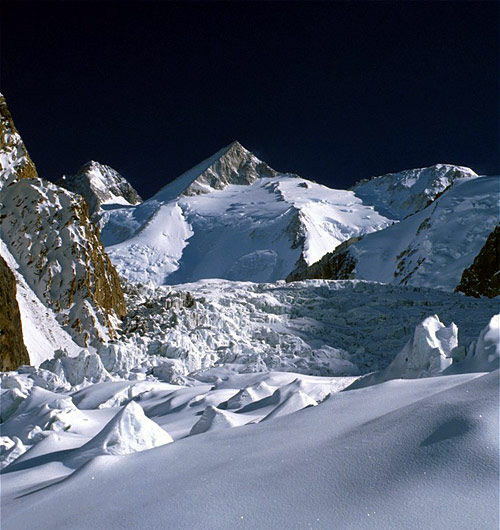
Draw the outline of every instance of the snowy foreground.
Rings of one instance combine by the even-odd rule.
[[[498,528],[498,450],[500,319],[497,301],[432,290],[354,281],[337,282],[320,280],[292,283],[258,284],[212,280],[174,287],[127,287],[129,313],[118,340],[105,346],[83,350],[76,358],[61,352],[37,368],[29,367],[2,374],[0,462],[3,530],[37,528],[50,529],[196,528],[443,529]]]

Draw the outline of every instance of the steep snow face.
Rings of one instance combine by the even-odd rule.
[[[476,173],[469,168],[445,164],[439,164],[426,168],[406,170],[401,172],[388,174],[359,182],[352,188],[356,195],[362,199],[365,204],[373,205],[382,214],[392,219],[399,220],[420,211],[447,189],[458,179],[478,177]]]
[[[315,265],[308,270],[303,271],[294,278],[322,277],[339,278],[336,274],[343,272],[348,263],[349,277],[386,283],[434,288],[453,291],[459,283],[464,269],[470,266],[496,225],[500,200],[499,177],[477,177],[457,180],[452,187],[425,209],[381,231],[367,235],[341,252],[333,252],[322,266]]]
[[[27,364],[37,366],[45,360],[54,357],[54,349],[62,349],[72,356],[77,355],[81,349],[74,340],[70,333],[61,326],[56,317],[57,312],[43,303],[28,284],[22,273],[22,269],[9,251],[5,243],[0,239],[0,253],[15,277],[16,285],[16,298],[20,312],[23,338],[29,357]]]
[[[17,263],[17,271],[43,304],[54,311],[58,322],[81,345],[87,345],[94,339],[105,339],[114,335],[118,322],[117,318],[125,314],[125,305],[118,277],[99,239],[98,230],[88,217],[86,203],[78,196],[42,179],[23,179],[6,186],[2,191],[2,203],[0,207],[2,238],[8,250]]]
[[[124,208],[108,212],[102,235],[111,259],[121,274],[132,282],[152,282],[159,285],[184,283],[206,278],[270,282],[285,278],[294,268],[297,262],[311,264],[327,252],[350,237],[372,232],[390,225],[390,221],[376,212],[372,206],[366,206],[352,192],[331,189],[294,176],[263,170],[248,151],[236,144],[227,151],[220,152],[196,169],[168,185],[154,197],[136,208]],[[248,162],[239,167],[229,153],[243,151]],[[205,187],[206,179],[198,180],[194,176],[208,172],[219,180]],[[192,182],[196,183],[196,193],[189,190]]]
[[[33,178],[38,176],[35,166],[30,157],[20,135],[15,126],[5,100],[4,96],[0,93],[0,189],[4,186],[16,180],[23,178]]]
[[[142,199],[128,181],[112,168],[94,161],[90,161],[81,167],[75,175],[63,176],[56,184],[83,196],[89,205],[89,212],[91,216],[99,218],[103,205],[133,205],[141,203]]]
[[[147,283],[152,282],[159,285],[166,283],[167,277],[180,267],[179,263],[183,255],[183,251],[187,244],[187,240],[193,235],[192,227],[186,219],[178,203],[172,202],[161,205],[137,234],[123,243],[108,247],[107,251],[119,274],[131,281]]]
[[[373,234],[352,245],[349,250],[357,261],[356,270],[356,278],[400,284],[429,287],[452,290],[459,284],[463,270],[470,266],[496,225],[500,200],[499,177],[479,177],[458,181],[431,206],[378,234]]]

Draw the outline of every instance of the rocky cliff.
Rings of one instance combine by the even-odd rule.
[[[462,275],[460,283],[455,290],[462,292],[467,295],[477,297],[484,296],[492,298],[500,295],[500,225],[497,225],[490,235],[471,266],[465,269]]]
[[[24,178],[32,178],[38,176],[36,168],[30,157],[22,139],[16,128],[6,103],[4,96],[0,93],[0,187],[16,180]]]
[[[117,318],[125,314],[124,300],[118,276],[108,257],[100,240],[98,229],[90,219],[86,202],[79,196],[41,179],[23,179],[8,186],[2,190],[3,201],[0,210],[0,220],[3,239],[18,263],[27,282],[43,303],[56,311],[58,320],[72,335],[79,344],[85,346],[94,338],[104,339],[109,335],[113,336],[117,323]]]
[[[54,312],[58,322],[80,346],[86,346],[94,341],[105,340],[114,336],[121,317],[125,314],[125,303],[118,276],[107,255],[99,237],[99,230],[89,217],[87,203],[83,198],[43,179],[37,178],[36,169],[13,122],[3,97],[0,102],[2,143],[0,150],[0,181],[1,185],[0,218],[1,240],[18,266],[17,272],[50,313]],[[40,322],[33,322],[33,326],[40,326]],[[12,349],[8,355],[12,357],[15,353]]]
[[[0,371],[12,370],[22,365],[30,364],[29,355],[23,340],[23,335],[21,319],[19,308],[16,297],[16,278],[1,255],[0,257]]]
[[[339,245],[335,250],[326,254],[317,262],[309,266],[302,260],[291,274],[287,276],[286,281],[289,282],[298,281],[306,279],[328,279],[345,280],[355,278],[355,272],[356,260],[349,252],[348,247],[361,239],[361,237],[353,237]]]

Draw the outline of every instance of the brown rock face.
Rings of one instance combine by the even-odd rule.
[[[0,164],[0,187],[13,181],[25,178],[31,178],[38,177],[36,168],[15,126],[11,115],[8,109],[4,96],[0,93],[0,150],[4,156],[3,160]]]
[[[492,298],[500,295],[500,225],[498,225],[490,235],[471,266],[464,270],[460,282],[454,291],[459,291],[469,296],[478,297],[484,296]]]
[[[332,252],[326,254],[317,262],[308,267],[303,260],[298,265],[294,271],[286,278],[286,282],[298,281],[308,279],[325,279],[344,280],[354,278],[354,274],[356,261],[349,251],[348,247],[352,244],[361,239],[360,237],[354,237],[342,243]]]
[[[115,336],[119,318],[125,315],[125,302],[118,275],[110,261],[100,240],[99,230],[89,217],[87,204],[83,198],[45,180],[38,178],[35,167],[14,124],[4,98],[0,94],[0,194],[0,228],[1,238],[19,265],[19,270],[31,289],[45,306],[54,311],[57,319],[79,345],[86,346],[95,340],[104,340]]]
[[[0,255],[0,371],[14,370],[20,366],[30,363],[29,356],[24,343],[23,338],[22,326],[20,313],[16,297],[16,281],[14,275],[3,258]]]
[[[117,323],[115,318],[125,316],[125,302],[118,275],[111,263],[100,240],[98,227],[89,219],[87,204],[82,197],[41,179],[24,179],[12,183],[2,190],[3,203],[0,207],[0,223],[3,239],[19,264],[23,276],[41,301],[56,312],[58,320],[81,346],[86,346],[93,338],[104,339],[106,335],[114,336]]]

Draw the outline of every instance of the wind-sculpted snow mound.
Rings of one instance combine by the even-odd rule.
[[[54,464],[60,473],[60,464],[65,471],[78,469],[95,457],[124,455],[157,447],[188,436],[251,424],[292,413],[325,400],[330,394],[338,392],[350,384],[354,378],[321,378],[280,372],[249,374],[238,374],[229,367],[211,369],[203,377],[212,383],[191,379],[188,386],[173,385],[155,381],[131,382],[119,381],[95,383],[75,392],[60,390],[56,393],[37,387],[32,380],[30,387],[24,374],[12,372],[2,378],[2,408],[5,401],[5,392],[16,392],[6,410],[0,443],[0,469],[5,468],[7,472],[19,471],[39,465]],[[245,395],[245,405],[236,410],[228,410],[228,404]]]
[[[245,416],[239,416],[234,413],[222,410],[212,406],[208,406],[204,411],[198,422],[194,425],[190,432],[190,435],[200,434],[205,432],[223,429],[243,425],[249,421]]]
[[[93,438],[70,456],[69,460],[78,466],[96,456],[105,455],[124,455],[153,448],[173,442],[172,437],[154,422],[146,417],[141,406],[132,400]]]
[[[41,528],[66,528],[69,520],[74,530],[93,528],[120,529],[124,526],[142,528],[179,528],[194,530],[210,528],[303,528],[365,530],[398,528],[454,529],[495,528],[498,522],[498,372],[392,381],[363,389],[337,393],[320,405],[293,414],[252,425],[217,430],[123,457],[97,457],[73,474],[72,469],[57,467],[57,461],[41,460],[9,465],[2,476],[2,529],[11,530],[26,529],[35,519]],[[147,415],[164,408],[163,417],[155,416],[155,421],[175,422],[174,416],[190,412],[194,389],[162,390],[160,385],[143,396],[140,402]],[[214,390],[205,393],[226,391],[244,376],[234,375]],[[246,374],[247,385],[256,383],[255,374]],[[118,383],[101,383],[109,389]],[[270,385],[278,380],[265,379]]]

